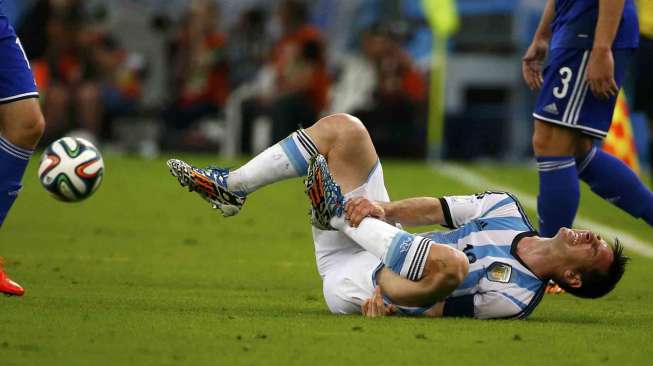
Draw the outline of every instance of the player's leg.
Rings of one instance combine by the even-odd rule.
[[[34,148],[43,132],[44,123],[37,99],[31,98],[0,105],[0,153],[0,228],[3,223],[21,188],[21,181]],[[0,292],[12,295],[21,295],[25,292],[19,285],[9,279],[3,271],[2,264],[0,262]]]
[[[439,283],[443,280],[449,280],[457,278],[461,280],[466,274],[466,269],[461,268],[461,259],[466,265],[467,261],[464,253],[448,246],[438,245],[424,237],[406,232],[380,220],[372,218],[365,218],[356,229],[346,224],[344,216],[331,218],[331,225],[339,230],[357,243],[367,251],[382,260],[386,268],[404,278],[423,283]]]
[[[460,285],[467,273],[468,262],[465,256],[456,254],[454,249],[440,245],[434,244],[429,254],[423,276],[418,281],[412,281],[400,276],[387,267],[379,267],[379,259],[367,251],[356,252],[342,258],[339,266],[328,273],[324,280],[324,294],[326,302],[331,312],[339,314],[351,314],[360,313],[363,302],[371,297],[375,286],[381,287],[382,292],[386,299],[393,304],[401,306],[402,313],[419,314],[445,298]],[[419,307],[409,311],[405,307]]]
[[[313,219],[319,227],[337,229],[371,254],[381,260],[386,269],[395,273],[402,278],[414,283],[408,284],[403,281],[398,281],[386,275],[388,290],[381,284],[383,292],[400,305],[413,306],[431,305],[436,301],[445,297],[462,281],[467,273],[468,261],[464,253],[448,246],[438,245],[426,238],[408,233],[382,221],[372,218],[364,218],[359,226],[354,228],[346,223],[343,213],[345,198],[330,172],[330,166],[322,156],[318,156],[311,161],[306,181],[307,191],[313,207]]]
[[[318,153],[327,158],[332,173],[341,186],[345,193],[359,186],[365,179],[378,160],[373,144],[363,124],[355,117],[345,114],[335,114],[320,119],[310,127],[295,132],[286,138],[257,156],[240,168],[231,172],[228,182],[229,188],[236,191],[251,193],[264,186],[284,179],[306,175],[309,160]]]
[[[262,187],[281,180],[306,175],[309,160],[318,153],[327,157],[334,166],[334,174],[345,190],[349,191],[359,186],[365,179],[378,160],[373,144],[362,123],[355,117],[345,114],[335,114],[321,119],[307,129],[300,129],[281,141],[267,149],[236,170],[230,171],[223,169],[198,169],[178,160],[170,160],[168,164],[173,175],[177,177],[182,185],[187,186],[220,209],[228,216],[238,213],[247,195]]]
[[[640,179],[624,162],[594,145],[584,154],[580,155],[577,161],[580,178],[587,183],[593,192],[625,211],[634,217],[642,219],[653,227],[653,194]]]
[[[21,181],[31,155],[43,132],[45,124],[37,98],[28,98],[0,105],[0,130],[2,134],[0,138],[0,226],[1,226],[21,187]]]
[[[532,144],[537,163],[539,179],[538,210],[541,235],[552,236],[562,227],[571,227],[579,204],[580,192],[575,160],[576,148],[579,144],[580,134],[578,119],[578,112],[583,106],[584,95],[587,93],[586,70],[589,57],[589,50],[564,49],[555,49],[550,51],[549,62],[543,73],[543,82],[533,115],[535,122]]]
[[[365,218],[356,229],[346,225],[343,220],[338,223],[334,219],[331,223],[362,247],[369,253],[381,260],[384,266],[376,275],[376,284],[381,287],[383,293],[393,304],[411,307],[428,307],[445,298],[458,287],[468,273],[468,260],[464,253],[451,247],[434,243],[428,239],[417,235],[410,234],[384,222],[373,218]]]
[[[11,27],[6,24],[6,18],[0,14],[0,29],[4,32],[0,36],[0,86],[0,225],[1,227],[21,188],[21,180],[34,149],[44,130],[44,121],[37,99],[38,95],[35,83],[26,58],[19,41],[16,37]],[[6,277],[0,263],[0,292],[15,295],[23,295],[23,289]]]
[[[579,205],[580,193],[575,158],[576,145],[580,143],[580,134],[572,129],[535,119],[533,142],[533,148],[537,163],[539,178],[538,213],[541,235],[548,237],[554,236],[561,227],[571,227]]]
[[[593,192],[635,217],[644,219],[649,225],[653,225],[653,194],[630,168],[620,160],[587,142],[589,138],[585,137],[586,142],[578,149],[576,154],[579,177],[589,185]],[[616,96],[606,100],[597,99],[592,93],[587,93],[579,110],[578,123],[584,134],[590,134],[602,138],[606,136],[611,123],[616,101]],[[623,80],[628,60],[632,54],[632,50],[614,50],[615,70],[615,80],[619,86]]]

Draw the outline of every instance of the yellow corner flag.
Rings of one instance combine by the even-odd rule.
[[[459,22],[456,4],[454,0],[422,0],[422,5],[424,13],[432,29],[437,35],[438,37],[447,38],[458,29]]]
[[[632,169],[635,173],[640,174],[639,160],[635,143],[627,101],[622,89],[618,96],[611,126],[603,145],[603,150],[613,155],[621,160]]]
[[[456,4],[454,0],[421,0],[422,8],[432,30],[433,36],[433,43],[429,100],[428,126],[427,131],[430,154],[434,154],[439,155],[439,149],[442,144],[442,138],[444,126],[444,93],[446,69],[446,56],[447,50],[446,45],[447,41],[451,34],[457,30],[459,26],[459,19]]]

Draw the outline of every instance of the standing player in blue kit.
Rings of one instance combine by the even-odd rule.
[[[532,142],[540,178],[538,202],[538,212],[541,234],[546,237],[552,236],[562,227],[571,227],[579,204],[579,178],[586,182],[594,192],[636,218],[640,218],[653,226],[653,193],[646,188],[634,172],[618,159],[597,148],[595,142],[604,139],[609,130],[617,97],[628,63],[638,45],[639,34],[636,10],[633,0],[548,0],[540,23],[532,42],[523,59],[523,77],[532,90],[541,89],[534,112],[535,124]],[[547,67],[541,69],[548,54]]]
[[[45,124],[39,103],[37,89],[30,66],[22,46],[6,16],[0,12],[0,228],[21,189],[21,181],[29,160],[43,132]],[[22,287],[8,278],[4,272],[0,260],[0,293],[21,296],[24,292]],[[0,244],[11,245],[0,238]]]

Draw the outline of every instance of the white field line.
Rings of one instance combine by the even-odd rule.
[[[466,185],[477,187],[481,190],[494,190],[507,191],[515,194],[522,204],[532,210],[536,212],[537,202],[536,197],[520,191],[514,188],[496,183],[459,165],[446,163],[437,163],[434,167],[437,172]],[[591,229],[606,238],[611,238],[618,237],[625,248],[649,258],[653,257],[653,246],[650,245],[628,233],[605,224],[596,222],[586,217],[578,215],[575,220],[575,226]]]

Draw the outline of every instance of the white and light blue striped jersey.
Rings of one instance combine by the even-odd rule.
[[[469,271],[463,282],[445,301],[444,316],[468,316],[481,319],[496,318],[524,318],[528,316],[541,299],[548,280],[538,278],[521,260],[516,253],[516,245],[522,237],[537,235],[519,203],[511,194],[503,192],[486,192],[470,196],[456,196],[444,197],[440,199],[447,224],[451,231],[439,232],[431,232],[420,234],[439,244],[449,245],[465,252],[469,261]]]

